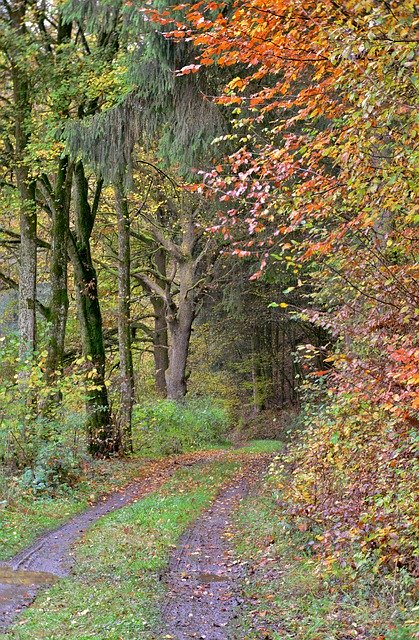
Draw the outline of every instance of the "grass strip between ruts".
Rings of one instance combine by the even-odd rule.
[[[159,604],[164,594],[161,572],[165,569],[172,549],[188,526],[209,506],[224,483],[234,477],[240,465],[239,461],[213,463],[179,470],[162,488],[149,496],[100,519],[77,547],[74,575],[61,581],[39,596],[33,606],[29,608],[9,631],[0,638],[27,640],[43,639],[48,640],[72,639],[77,640],[132,640],[156,638],[155,632],[159,622]]]

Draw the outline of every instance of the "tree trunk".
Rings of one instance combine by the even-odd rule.
[[[128,205],[122,185],[118,183],[115,187],[115,200],[118,223],[118,291],[119,295],[118,310],[118,332],[120,367],[120,392],[121,396],[120,413],[120,420],[122,441],[125,449],[132,452],[132,413],[134,402],[134,377],[131,338],[130,313],[131,292],[130,281],[130,223]]]
[[[35,201],[35,185],[30,175],[25,156],[30,134],[28,130],[28,119],[31,112],[30,83],[29,79],[22,70],[18,61],[13,60],[13,51],[11,51],[13,93],[15,117],[15,167],[16,179],[20,200],[20,263],[19,286],[19,310],[20,356],[23,360],[32,358],[36,345],[36,292],[37,270],[37,244],[36,240],[37,220]],[[15,2],[11,3],[11,22],[19,36],[24,35],[25,31],[26,2]]]
[[[52,213],[52,235],[51,276],[50,280],[51,285],[50,320],[47,361],[46,366],[46,376],[51,385],[55,382],[57,374],[62,370],[65,336],[69,302],[68,297],[68,271],[67,267],[68,259],[67,247],[68,243],[69,210],[70,202],[70,185],[67,181],[68,173],[68,158],[66,157],[60,160],[55,191],[54,206]]]
[[[155,382],[157,390],[163,397],[167,397],[167,389],[165,373],[169,365],[168,338],[168,332],[164,301],[158,296],[152,296],[151,301],[153,306],[154,316],[154,325],[153,348],[155,371]],[[160,247],[156,252],[154,257],[157,271],[163,276],[166,276],[166,252]],[[163,288],[166,286],[163,280],[157,280],[157,284]]]
[[[118,439],[114,436],[105,378],[105,355],[102,320],[97,287],[97,276],[92,260],[90,248],[90,238],[93,227],[95,214],[94,207],[90,207],[88,196],[88,184],[85,176],[83,164],[79,161],[75,168],[74,176],[75,188],[75,233],[69,243],[69,251],[74,269],[78,315],[81,332],[82,345],[84,354],[91,364],[92,375],[89,379],[86,404],[87,414],[87,429],[90,454],[97,456],[106,456],[117,450],[119,444]]]
[[[52,218],[51,241],[51,257],[50,280],[51,287],[50,320],[46,367],[46,378],[51,385],[55,383],[58,372],[62,371],[65,337],[69,303],[68,294],[68,242],[69,214],[71,198],[71,190],[72,168],[69,164],[69,157],[65,156],[59,159],[58,164],[54,190],[50,189],[53,200],[51,211]],[[71,23],[65,23],[60,15],[58,21],[57,40],[58,46],[70,40],[72,27]],[[60,394],[54,392],[51,399],[57,401],[61,400]],[[63,113],[68,113],[62,104]],[[58,48],[57,57],[61,55]]]
[[[252,375],[253,397],[253,407],[254,413],[258,413],[265,408],[265,395],[264,382],[261,369],[260,358],[260,339],[258,330],[256,327],[251,339],[252,343]]]
[[[27,172],[22,171],[23,176],[18,179],[21,199],[20,226],[20,263],[19,286],[19,311],[20,359],[32,359],[36,344],[36,293],[37,271],[37,245],[36,241],[37,219],[33,196],[34,192],[33,184],[27,185],[28,179]]]
[[[194,269],[193,262],[191,259],[180,262],[179,267],[179,276],[180,288],[177,314],[172,313],[170,309],[167,312],[167,317],[170,341],[169,350],[169,365],[166,372],[167,398],[175,400],[180,400],[186,395],[187,389],[187,383],[186,370],[190,339],[195,312],[193,281],[194,275]]]
[[[182,322],[176,320],[169,323],[170,342],[169,351],[169,365],[165,374],[167,389],[167,399],[180,400],[186,395],[187,389],[186,368],[189,349],[189,344],[193,319],[193,314],[188,321],[185,317]]]

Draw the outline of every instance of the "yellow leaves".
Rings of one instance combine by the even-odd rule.
[[[337,354],[335,354],[324,359],[324,362],[330,363],[334,363],[347,360],[347,356],[345,354],[339,353]]]
[[[243,79],[239,77],[236,77],[228,83],[228,87],[230,90],[234,90],[243,91],[247,85],[247,82]]]

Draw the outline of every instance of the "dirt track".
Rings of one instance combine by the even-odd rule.
[[[54,531],[48,532],[36,540],[34,544],[22,551],[7,562],[0,563],[0,632],[5,630],[22,610],[31,604],[38,590],[53,582],[58,578],[68,575],[74,562],[72,546],[93,523],[106,514],[122,507],[156,490],[170,477],[177,468],[213,460],[222,457],[218,452],[178,456],[163,461],[156,472],[154,464],[152,475],[143,477],[74,518]]]
[[[162,611],[164,627],[156,638],[173,638],[177,640],[189,640],[193,638],[211,640],[226,640],[231,637],[229,627],[235,617],[235,609],[240,603],[240,581],[244,573],[243,567],[233,561],[228,539],[231,513],[248,491],[267,464],[266,458],[247,462],[244,472],[221,493],[210,509],[205,512],[182,538],[172,558],[166,575],[167,599]]]

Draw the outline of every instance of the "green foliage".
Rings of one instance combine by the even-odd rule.
[[[34,494],[44,494],[53,495],[68,492],[75,486],[81,477],[83,464],[83,457],[75,451],[68,447],[67,443],[52,441],[40,445],[36,452],[36,456],[32,467],[26,469],[22,475],[19,483],[25,488],[31,488]]]
[[[228,413],[221,404],[210,398],[204,399],[193,399],[180,403],[164,400],[138,406],[134,409],[133,432],[134,449],[142,454],[151,455],[159,454],[167,455],[223,443],[229,424]]]

